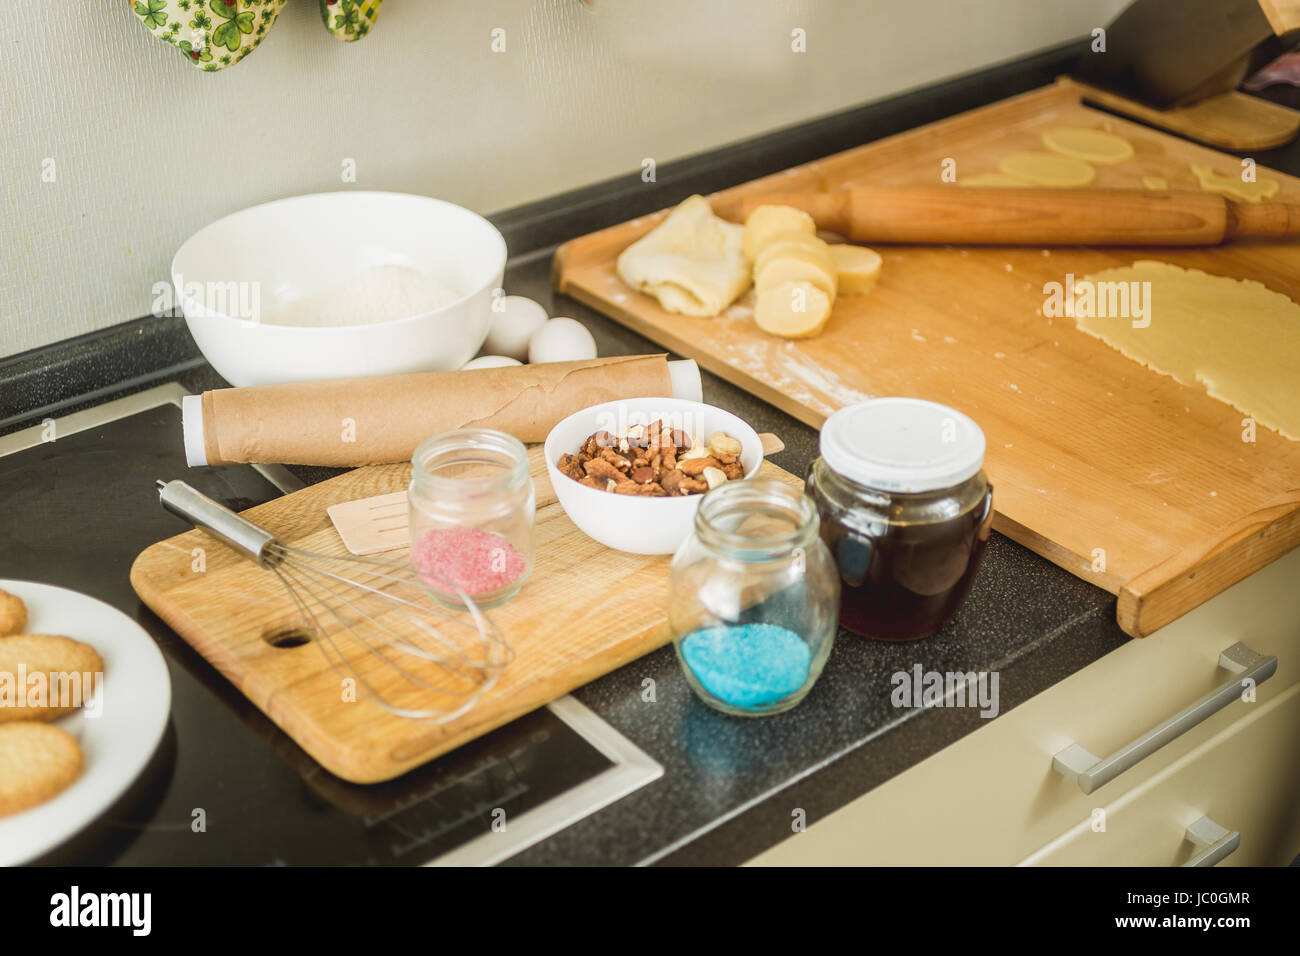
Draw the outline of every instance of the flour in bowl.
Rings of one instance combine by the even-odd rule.
[[[448,305],[462,298],[462,294],[450,289],[415,269],[399,265],[379,265],[370,267],[350,281],[289,304],[263,320],[268,324],[292,326],[330,327],[379,323],[409,317]]]

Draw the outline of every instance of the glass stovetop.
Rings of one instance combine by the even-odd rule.
[[[276,466],[188,469],[181,448],[180,386],[167,385],[0,438],[0,577],[32,580],[77,590],[108,602],[139,621],[161,646],[173,684],[171,719],[162,743],[146,771],[122,799],[85,832],[36,862],[56,864],[379,864],[497,862],[661,775],[659,766],[575,699],[565,697],[388,784],[353,785],[327,773],[141,602],[128,583],[130,564],[144,547],[189,528],[158,505],[154,479],[182,477],[203,492],[239,511],[302,486],[289,472]],[[197,807],[206,811],[207,832],[193,833],[189,824]],[[490,826],[498,808],[512,821],[503,834]]]

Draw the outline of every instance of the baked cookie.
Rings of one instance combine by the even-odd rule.
[[[80,776],[83,768],[83,756],[75,738],[60,728],[36,722],[20,722],[0,725],[0,817],[20,812],[45,802],[64,790]]]
[[[0,637],[22,633],[27,624],[27,610],[25,604],[19,597],[0,589]]]
[[[0,638],[0,725],[14,721],[35,720],[48,721],[79,708],[94,690],[94,686],[86,686],[86,675],[90,673],[92,685],[103,671],[103,661],[92,646],[63,636],[24,634]],[[33,675],[43,675],[43,685],[32,685]],[[26,680],[19,682],[20,664]]]

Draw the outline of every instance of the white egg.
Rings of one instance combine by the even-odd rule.
[[[528,345],[528,359],[530,363],[541,363],[584,360],[597,358],[597,346],[590,332],[580,323],[569,317],[557,317],[550,320],[535,332]]]
[[[484,355],[471,360],[463,366],[461,370],[496,368],[523,365],[519,360],[511,357],[499,355]]]
[[[487,353],[511,357],[522,361],[527,358],[529,342],[538,329],[548,321],[548,314],[545,308],[537,302],[524,296],[508,295],[499,301],[494,301],[490,328],[483,347]]]

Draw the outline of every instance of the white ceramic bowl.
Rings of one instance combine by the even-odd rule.
[[[492,291],[501,286],[506,258],[505,240],[491,223],[467,209],[426,196],[360,191],[313,194],[273,201],[229,215],[199,230],[183,244],[172,262],[172,280],[191,333],[206,358],[222,376],[236,386],[457,369],[476,354],[489,331]],[[458,301],[428,312],[381,323],[324,327],[284,326],[257,321],[295,301],[321,293],[382,265],[408,266],[464,295]]]
[[[660,418],[674,427],[680,427],[706,441],[713,432],[722,431],[742,441],[741,459],[747,480],[756,474],[763,460],[762,444],[755,430],[736,416],[724,410],[698,402],[669,398],[637,398],[606,403],[585,409],[562,420],[549,433],[543,447],[547,470],[558,500],[573,523],[590,537],[613,549],[636,554],[672,554],[692,532],[695,516],[703,495],[660,498],[627,496],[590,488],[561,473],[556,464],[564,454],[574,454],[590,435],[602,429],[615,433],[629,425],[646,424]]]

